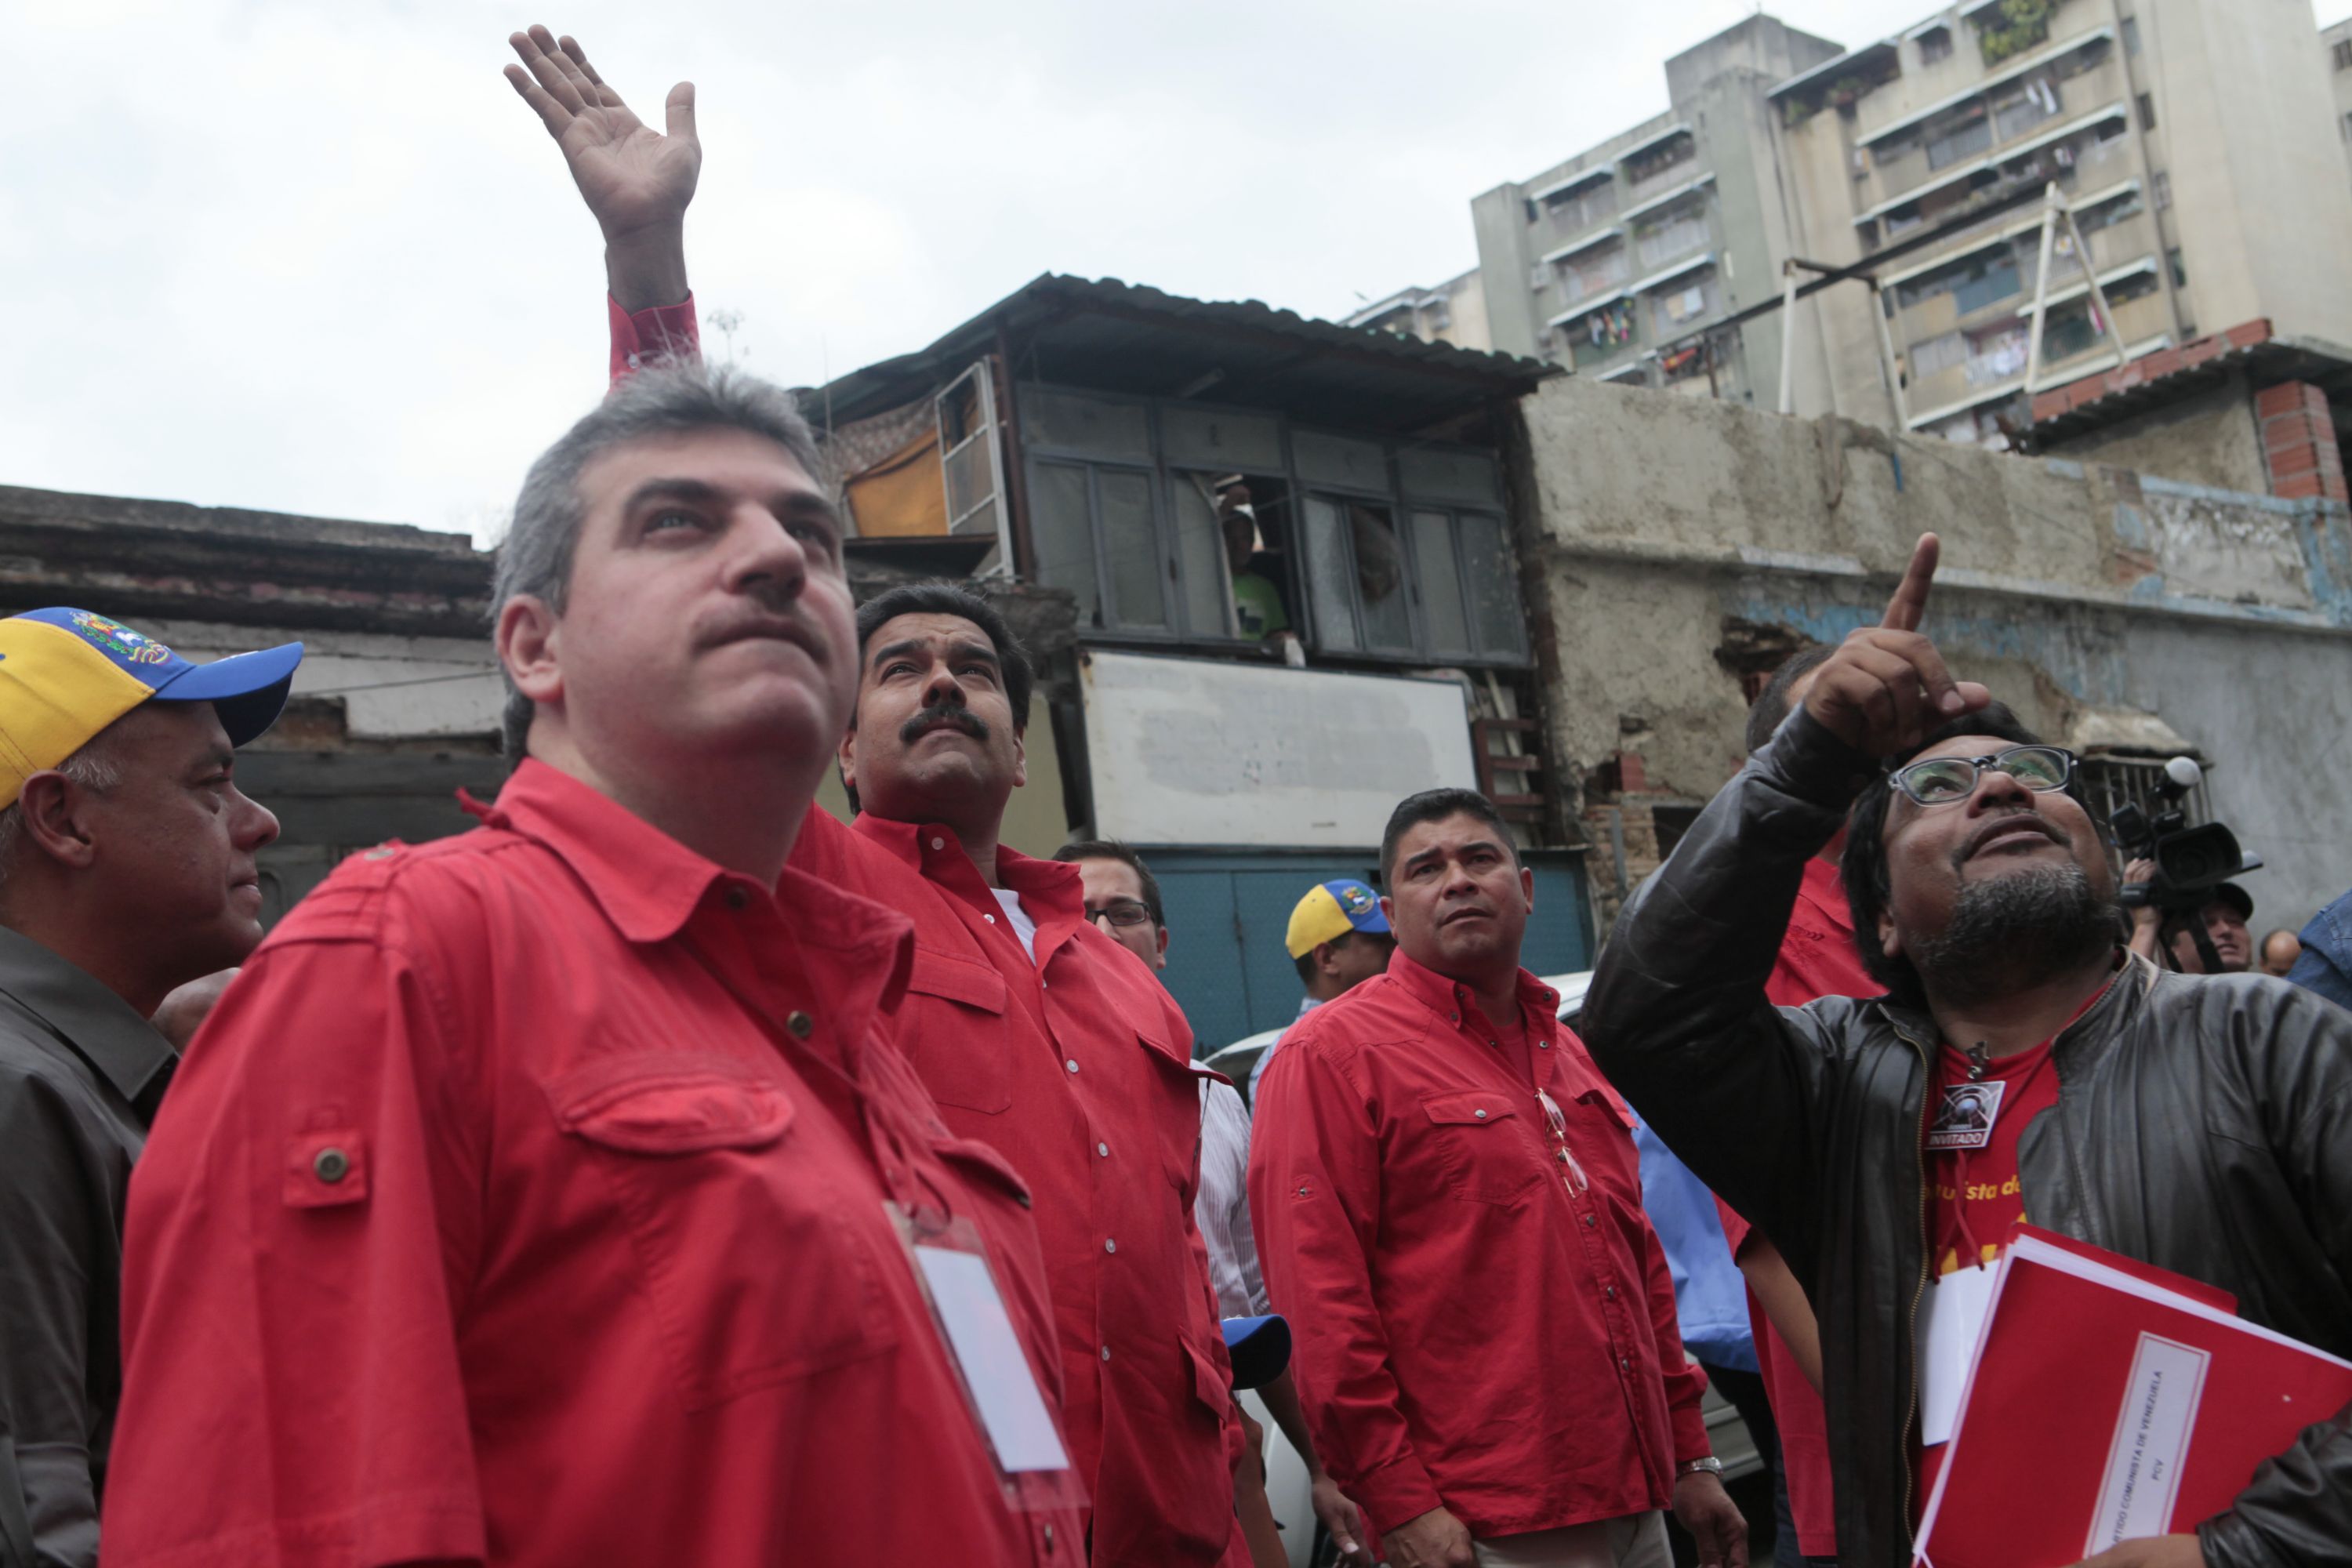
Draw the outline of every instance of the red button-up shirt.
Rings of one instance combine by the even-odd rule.
[[[1325,1466],[1384,1532],[1443,1504],[1479,1539],[1553,1529],[1662,1508],[1671,1501],[1676,1463],[1709,1452],[1700,1405],[1706,1382],[1683,1354],[1666,1259],[1643,1211],[1630,1114],[1555,1013],[1556,994],[1522,971],[1518,994],[1535,1062],[1532,1084],[1464,988],[1398,952],[1387,971],[1294,1024],[1259,1090],[1250,1171],[1250,1205],[1273,1305],[1290,1321],[1299,1390]],[[1563,1114],[1566,1161],[1538,1087]]]
[[[1232,1468],[1240,1446],[1204,1251],[1193,1218],[1201,1112],[1189,1026],[1174,1003],[1136,956],[1086,921],[1077,868],[998,850],[998,876],[1036,925],[1034,962],[951,829],[860,816],[849,828],[814,810],[795,848],[793,864],[911,916],[917,942],[906,994],[896,1009],[896,1036],[955,1131],[994,1146],[1031,1183],[1065,1366],[1066,1431],[1094,1500],[1092,1544],[1098,1564],[1211,1563],[1226,1549],[1234,1531]]]
[[[475,832],[419,847],[386,847],[349,860],[271,934],[193,1046],[131,1188],[123,1313],[127,1384],[102,1528],[110,1567],[472,1562],[515,1565],[1074,1563],[1081,1552],[1076,1514],[1013,1512],[884,1203],[972,1220],[1049,1402],[1058,1387],[1042,1271],[1020,1182],[994,1153],[953,1136],[874,1019],[904,981],[911,950],[903,919],[791,871],[775,892],[700,858],[580,782],[526,761]]]

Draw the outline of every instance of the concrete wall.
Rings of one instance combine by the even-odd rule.
[[[1591,808],[1610,790],[1645,803],[1703,801],[1738,764],[1745,700],[1728,658],[1745,637],[1832,640],[1874,620],[1918,532],[1942,535],[1946,560],[1929,626],[1957,664],[2056,738],[2102,710],[2154,713],[2212,760],[2211,805],[2273,868],[2252,879],[2260,920],[2290,924],[2352,884],[2352,803],[2334,783],[2352,721],[2352,521],[2342,507],[2208,489],[2065,459],[2020,459],[1831,418],[1801,419],[1566,379],[1526,400],[1516,477],[1530,491],[1535,528],[1524,543],[1555,756],[1591,793],[1566,803],[1601,838]]]
[[[2336,68],[2334,51],[2340,46],[2352,43],[2352,17],[2324,29],[2321,35],[2321,55],[2323,65],[2329,74],[2336,128],[2347,163],[2347,186],[2352,188],[2352,68]]]
[[[2064,458],[2128,468],[2169,479],[2259,494],[2269,489],[2262,443],[2252,409],[2252,394],[2242,374],[2233,374],[2214,388],[2064,443]]]
[[[2352,290],[2345,288],[2345,258],[2352,254],[2352,198],[2326,53],[2314,46],[2311,8],[2298,0],[2140,0],[2139,22],[2167,156],[2192,317],[2203,329],[2267,316],[2280,333],[2352,342]]]

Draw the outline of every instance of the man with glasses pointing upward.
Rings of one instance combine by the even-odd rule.
[[[2243,1316],[2341,1357],[2352,1344],[2352,1016],[2267,977],[2175,975],[2122,950],[2113,875],[2095,823],[2072,792],[2072,755],[2042,743],[1979,685],[1957,681],[1920,627],[1938,552],[1924,536],[1881,624],[1851,633],[1790,716],[1705,812],[1621,919],[1587,1000],[1582,1028],[1604,1070],[1710,1187],[1773,1239],[1818,1307],[1842,1560],[1864,1568],[1906,1564],[1942,1436],[1913,1418],[1947,1365],[1916,1356],[1907,1315],[1960,1309],[2018,1216],[2232,1291]],[[2095,1559],[2099,1568],[2281,1568],[2337,1562],[2352,1532],[2352,1408],[2314,1426],[2256,1473],[2231,1508],[2189,1532],[2124,1543]],[[1764,991],[1805,864],[1849,817],[1843,873],[1864,962],[1887,994],[1775,1009]]]

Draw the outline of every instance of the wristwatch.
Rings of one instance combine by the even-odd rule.
[[[1677,1478],[1699,1472],[1705,1472],[1720,1476],[1724,1466],[1719,1458],[1710,1456],[1683,1462],[1677,1467]]]

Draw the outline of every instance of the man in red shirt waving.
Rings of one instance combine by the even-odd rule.
[[[350,860],[272,933],[194,1043],[131,1190],[123,1306],[126,1386],[104,1524],[110,1565],[499,1564],[1060,1563],[1081,1547],[1053,1408],[1059,1373],[1027,1191],[996,1155],[950,1132],[877,1019],[906,988],[915,951],[906,919],[785,866],[849,709],[857,667],[837,516],[814,479],[814,443],[783,393],[744,377],[688,367],[646,373],[575,426],[532,468],[498,561],[496,631],[518,768],[475,832],[417,848],[387,846]]]
[[[1327,1468],[1370,1517],[1393,1568],[1500,1563],[1588,1568],[1665,1568],[1670,1557],[1660,1510],[1671,1503],[1713,1568],[1744,1568],[1746,1525],[1720,1485],[1700,1411],[1705,1377],[1684,1357],[1665,1257],[1643,1213],[1629,1113],[1556,1016],[1558,997],[1517,963],[1533,887],[1494,807],[1475,792],[1446,788],[1409,797],[1392,814],[1382,841],[1383,906],[1399,946],[1388,970],[1301,1019],[1266,1074],[1256,1110],[1249,1199],[1272,1298],[1292,1322],[1299,1389]]]
[[[793,849],[793,867],[905,913],[916,925],[911,969],[887,1023],[955,1132],[999,1151],[1032,1186],[1066,1384],[1071,1459],[1090,1497],[1092,1560],[1133,1568],[1247,1559],[1234,1520],[1234,1470],[1244,1446],[1202,1245],[1193,1219],[1201,1113],[1189,1025],[1148,967],[1087,918],[1077,868],[1023,856],[998,840],[1010,793],[1025,782],[1023,750],[1032,675],[1025,655],[996,609],[966,587],[937,583],[898,588],[861,606],[847,656],[858,687],[849,723],[835,731],[840,773],[861,813],[853,827],[813,811]],[[605,238],[615,379],[696,349],[681,230],[700,163],[690,84],[671,90],[664,136],[639,123],[572,42],[535,28],[510,40],[521,62],[508,76],[555,138]]]

